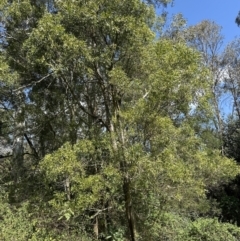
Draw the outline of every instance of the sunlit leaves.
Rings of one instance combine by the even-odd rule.
[[[19,179],[16,185],[23,185],[30,180],[34,180],[32,186],[38,185],[40,193],[34,192],[34,198],[23,192],[23,198],[30,199],[33,207],[30,211],[42,221],[45,214],[48,218],[46,223],[55,227],[59,233],[86,232],[91,236],[95,227],[95,236],[108,237],[123,237],[127,239],[130,228],[129,217],[132,217],[132,224],[136,224],[136,236],[143,240],[159,240],[160,235],[157,230],[164,227],[164,214],[170,211],[178,216],[196,217],[208,211],[209,205],[206,199],[207,188],[229,181],[240,172],[237,165],[203,142],[198,131],[192,127],[198,124],[204,126],[202,121],[197,122],[197,116],[211,112],[209,106],[209,72],[202,62],[200,54],[181,41],[173,41],[165,39],[156,40],[151,29],[155,18],[153,9],[145,1],[133,0],[117,0],[77,1],[68,0],[52,2],[52,11],[47,8],[45,1],[35,4],[31,1],[16,1],[7,9],[11,17],[6,30],[12,34],[24,30],[9,40],[5,53],[7,57],[0,60],[0,77],[17,73],[17,81],[27,97],[24,104],[26,128],[24,130],[27,146],[39,156],[37,161],[28,158],[30,168],[25,168],[27,174]],[[35,16],[35,10],[39,7],[41,14]],[[163,4],[170,1],[157,1]],[[170,215],[165,220],[170,220]]]
[[[2,55],[0,55],[0,82],[3,86],[6,85],[10,85],[17,84],[18,74],[17,72],[13,72],[9,66],[4,56]]]

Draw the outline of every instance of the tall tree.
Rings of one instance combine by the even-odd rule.
[[[240,81],[238,76],[239,72],[239,64],[240,50],[239,52],[240,43],[239,39],[237,39],[229,43],[224,52],[224,62],[226,66],[225,69],[226,73],[224,81],[224,90],[229,94],[233,100],[232,113],[232,118],[237,116],[237,119],[240,119],[240,115],[239,94],[239,85]]]
[[[220,107],[220,100],[222,92],[222,81],[224,77],[225,72],[225,68],[223,66],[223,58],[221,53],[221,49],[223,41],[223,37],[221,33],[221,27],[215,23],[207,20],[204,20],[198,24],[189,28],[185,33],[186,39],[189,43],[191,47],[192,46],[202,53],[204,64],[210,69],[212,77],[209,81],[210,81],[210,86],[213,98],[212,99],[213,108],[215,117],[214,124],[217,131],[219,135],[221,141],[221,145],[222,153],[224,153],[223,142],[223,134],[224,124],[222,115]]]
[[[225,154],[230,158],[234,158],[239,164],[239,156],[238,152],[239,142],[239,125],[240,115],[239,92],[239,82],[240,84],[239,75],[239,39],[237,39],[230,43],[229,43],[224,52],[223,57],[224,62],[225,76],[222,87],[228,97],[230,103],[228,104],[231,111],[225,125],[224,136],[224,146]],[[222,219],[225,221],[229,221],[236,222],[239,226],[240,220],[237,213],[239,212],[239,199],[240,179],[238,175],[229,185],[222,186],[216,193],[217,199],[218,199],[223,210],[222,215]]]

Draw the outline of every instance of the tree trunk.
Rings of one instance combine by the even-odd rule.
[[[123,189],[125,201],[125,206],[126,216],[128,224],[128,228],[131,236],[131,241],[136,241],[135,230],[135,223],[133,211],[131,195],[130,186],[130,180],[127,178],[124,179]]]
[[[25,124],[24,117],[23,95],[22,93],[18,93],[18,98],[15,115],[15,128],[14,132],[13,151],[13,167],[12,171],[14,180],[17,184],[23,172],[23,157],[24,153],[23,149],[24,133]]]
[[[131,182],[128,176],[128,173],[126,161],[123,152],[119,160],[120,161],[120,165],[121,171],[123,175],[123,190],[125,205],[125,209],[126,217],[128,225],[128,229],[131,237],[131,241],[136,241],[135,228],[135,222],[133,209],[132,205],[131,186]],[[120,130],[121,145],[124,146],[125,144],[125,140],[121,122],[119,119],[119,126]],[[112,141],[114,150],[115,150],[117,156],[119,157],[117,142],[115,138],[114,134],[111,133]],[[111,132],[114,132],[114,127],[113,123],[111,123],[110,128]]]
[[[217,120],[216,128],[220,137],[221,145],[221,151],[222,155],[224,155],[224,151],[223,138],[223,122],[220,111],[218,105],[218,100],[215,92],[213,90],[214,106],[215,112]]]

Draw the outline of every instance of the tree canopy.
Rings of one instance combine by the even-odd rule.
[[[10,153],[1,157],[0,217],[4,220],[0,225],[0,236],[5,240],[11,240],[17,236],[19,240],[154,240],[203,240],[217,240],[220,230],[221,240],[238,240],[240,231],[233,224],[223,224],[215,218],[221,209],[208,196],[210,191],[227,184],[239,174],[239,167],[233,159],[226,157],[217,145],[212,145],[203,133],[208,132],[216,117],[216,97],[212,79],[213,72],[203,57],[200,49],[192,44],[200,35],[189,36],[196,30],[190,30],[180,38],[171,38],[171,33],[160,36],[154,32],[158,20],[154,7],[156,3],[165,6],[169,1],[112,0],[44,1],[6,1],[1,2],[0,79],[0,109],[2,116],[0,133]],[[223,133],[217,137],[222,144]]]

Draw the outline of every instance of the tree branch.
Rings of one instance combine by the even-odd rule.
[[[35,86],[35,85],[40,83],[47,78],[53,74],[53,72],[50,73],[43,77],[39,80],[37,81],[33,81],[29,84],[22,86],[14,90],[12,91],[14,92],[18,92],[16,91],[22,90],[26,88],[31,86]]]
[[[31,141],[28,137],[26,133],[24,133],[24,136],[28,143],[30,147],[34,153],[34,155],[38,160],[39,158],[38,153],[37,152]]]

